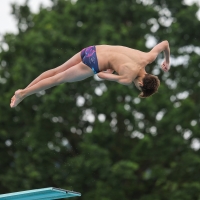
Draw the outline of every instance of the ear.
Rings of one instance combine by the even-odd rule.
[[[143,82],[139,81],[138,83],[140,87],[143,86]]]

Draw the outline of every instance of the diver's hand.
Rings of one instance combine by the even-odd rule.
[[[108,70],[104,71],[104,73],[109,73],[111,74],[115,71],[112,69],[106,69]]]
[[[168,63],[166,60],[164,60],[161,66],[162,70],[165,72],[169,71],[170,67],[169,61]]]

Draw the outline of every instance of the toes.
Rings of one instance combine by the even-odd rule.
[[[10,103],[10,107],[13,108],[14,106],[14,104],[16,99],[14,98],[12,98]]]

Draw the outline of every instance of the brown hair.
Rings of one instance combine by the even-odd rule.
[[[150,74],[146,74],[144,78],[143,79],[143,86],[140,87],[142,92],[140,93],[139,97],[144,98],[148,97],[152,95],[156,92],[158,91],[158,87],[160,86],[160,81],[157,76],[152,75]]]

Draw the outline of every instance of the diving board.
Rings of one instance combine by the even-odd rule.
[[[0,200],[52,200],[65,198],[81,196],[81,193],[76,192],[62,189],[58,188],[50,187],[46,188],[38,189],[24,191],[18,192],[9,193],[0,195]]]

